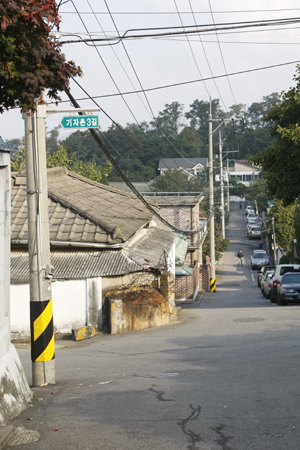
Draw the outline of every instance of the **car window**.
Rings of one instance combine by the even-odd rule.
[[[298,266],[284,266],[286,267],[281,267],[280,271],[280,275],[283,275],[288,272],[300,272],[300,267]]]
[[[296,274],[296,273],[294,274],[288,274],[284,275],[283,279],[282,280],[282,284],[289,283],[299,283],[300,285],[300,274]]]
[[[265,280],[271,275],[272,276],[274,272],[275,271],[269,271],[267,272],[266,273],[266,274],[264,278]]]
[[[253,257],[258,258],[267,258],[268,256],[266,252],[262,251],[258,252],[253,253]]]

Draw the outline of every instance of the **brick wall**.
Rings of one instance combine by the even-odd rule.
[[[194,292],[193,285],[193,277],[192,275],[190,276],[177,276],[175,280],[175,298],[178,299],[188,299],[193,298],[193,290]]]
[[[203,258],[203,262],[200,268],[199,273],[199,289],[202,290],[209,291],[210,289],[210,258],[211,257],[207,256]]]

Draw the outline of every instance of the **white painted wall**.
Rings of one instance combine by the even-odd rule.
[[[91,322],[91,311],[98,307],[98,328],[101,328],[102,322],[102,280],[100,277],[86,280],[79,280],[57,281],[52,283],[53,306],[54,328],[55,333],[70,333],[73,328],[77,328]],[[30,336],[29,288],[29,284],[11,284],[10,288],[11,296],[11,327],[12,333],[19,333],[20,336]],[[97,326],[95,322],[91,325]]]

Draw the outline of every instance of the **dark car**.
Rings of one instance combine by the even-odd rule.
[[[265,250],[254,250],[250,258],[251,268],[253,269],[257,269],[261,268],[261,267],[269,264],[270,262],[269,256]]]
[[[287,273],[299,273],[300,271],[300,265],[298,264],[278,264],[275,268],[274,274],[272,280],[272,285],[271,289],[270,298],[271,303],[277,303],[277,285],[281,285],[282,277]]]
[[[267,270],[275,269],[275,265],[267,265],[262,267],[261,267],[260,271],[257,276],[257,284],[259,288],[261,285],[261,280],[263,276]]]
[[[287,305],[288,302],[300,302],[300,273],[285,273],[282,278],[281,281],[277,281],[277,302],[279,306]]]

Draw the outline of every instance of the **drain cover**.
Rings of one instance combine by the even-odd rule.
[[[235,319],[232,321],[237,322],[256,322],[263,321],[266,319],[260,318],[243,318],[239,319]]]

